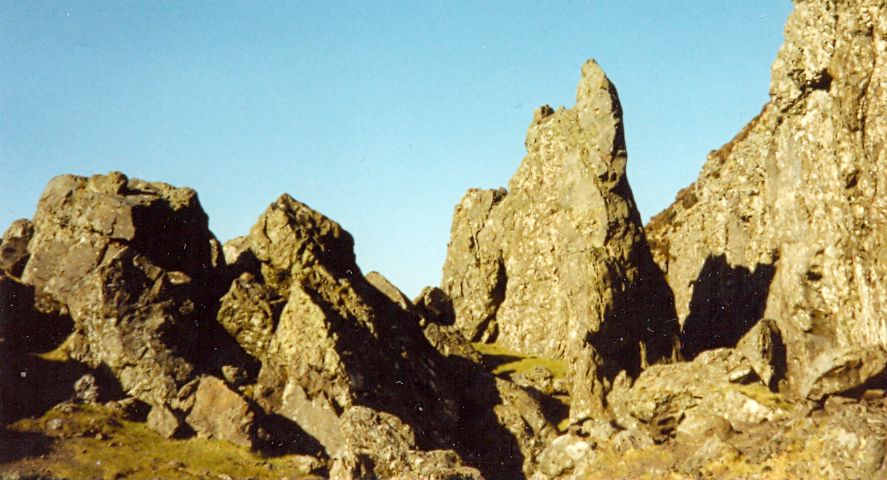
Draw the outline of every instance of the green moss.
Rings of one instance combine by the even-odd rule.
[[[505,375],[513,373],[526,373],[539,365],[551,372],[555,379],[562,379],[567,377],[567,363],[562,360],[526,355],[510,350],[503,346],[495,344],[473,343],[473,348],[482,355],[484,363],[494,375]]]
[[[72,405],[53,409],[40,418],[20,420],[9,429],[21,433],[42,434],[52,439],[52,453],[43,460],[32,462],[39,470],[61,478],[122,478],[133,479],[176,478],[191,479],[220,477],[265,479],[308,475],[306,457],[291,455],[275,457],[263,457],[247,449],[223,441],[194,438],[183,440],[169,440],[162,437],[142,423],[125,420],[117,413],[102,406],[90,405]]]

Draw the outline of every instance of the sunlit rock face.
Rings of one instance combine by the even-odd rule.
[[[804,391],[818,373],[809,366],[822,364],[845,350],[887,345],[887,158],[884,147],[887,140],[887,61],[887,13],[879,2],[865,0],[856,2],[798,1],[785,29],[785,42],[773,64],[769,104],[730,143],[711,153],[697,181],[679,194],[675,203],[652,220],[646,230],[656,258],[675,294],[677,312],[683,327],[684,353],[690,356],[708,348],[730,346],[761,318],[773,319],[786,345],[787,388]]]
[[[528,153],[509,184],[509,190],[470,190],[456,208],[442,287],[452,297],[456,313],[456,324],[469,339],[498,342],[519,351],[572,360],[573,417],[583,418],[598,410],[607,379],[624,369],[635,375],[644,364],[671,357],[677,327],[671,294],[651,256],[625,172],[627,159],[621,109],[615,88],[595,61],[584,64],[575,107],[555,111],[546,106],[538,109],[525,139]]]

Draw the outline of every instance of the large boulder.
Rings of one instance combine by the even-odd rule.
[[[711,347],[731,346],[762,317],[775,320],[787,350],[787,389],[796,393],[812,383],[817,359],[834,351],[887,345],[887,280],[887,149],[887,58],[884,54],[887,37],[884,5],[878,1],[835,2],[816,0],[797,2],[785,28],[785,42],[773,63],[769,104],[731,141],[710,155],[697,181],[679,194],[675,203],[652,220],[646,229],[657,260],[674,291],[685,347],[694,354]],[[721,332],[719,340],[708,333]]]
[[[635,376],[644,365],[672,357],[677,330],[671,293],[651,255],[625,172],[627,160],[621,110],[615,88],[594,60],[584,64],[575,108],[554,110],[546,106],[537,110],[526,139],[528,153],[506,190],[470,190],[456,208],[441,288],[453,299],[457,326],[474,341],[494,341],[524,353],[571,360],[574,388],[572,417],[579,420],[600,412],[607,381],[623,368]]]
[[[189,409],[186,421],[196,432],[201,437],[225,440],[238,445],[249,447],[254,447],[256,421],[256,414],[253,407],[242,398],[239,394],[232,390],[220,379],[210,376],[203,376],[197,382],[193,396],[193,404]]]
[[[109,368],[126,392],[157,407],[159,413],[176,411],[179,391],[219,349],[218,336],[208,320],[216,294],[214,279],[220,268],[220,248],[208,228],[208,220],[193,190],[133,179],[117,172],[89,177],[62,175],[51,180],[40,198],[33,221],[33,233],[28,247],[29,258],[22,274],[22,282],[32,287],[37,298],[44,298],[60,313],[68,312],[74,321],[74,331],[65,344],[65,351],[72,358],[94,368]]]

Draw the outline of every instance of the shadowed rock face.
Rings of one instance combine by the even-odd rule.
[[[887,25],[882,4],[865,0],[856,2],[798,1],[785,29],[785,42],[772,66],[771,99],[759,116],[728,144],[710,155],[697,181],[681,193],[675,203],[652,220],[646,229],[658,261],[675,293],[678,316],[685,329],[705,330],[705,323],[743,317],[743,306],[734,295],[711,296],[696,290],[701,286],[731,283],[737,271],[749,272],[739,290],[763,293],[755,318],[741,319],[750,324],[765,316],[776,321],[787,349],[789,386],[795,391],[812,382],[810,365],[822,362],[844,348],[887,345],[887,194],[887,157],[884,152],[887,127],[887,63],[884,55]],[[706,297],[707,311],[720,311],[719,316],[694,317],[694,301]],[[722,269],[707,271],[720,278],[702,279],[714,259],[722,260]],[[761,266],[773,270],[759,276]]]
[[[625,174],[626,157],[621,110],[615,89],[596,63],[590,60],[583,68],[575,108],[555,111],[546,106],[538,109],[526,139],[528,154],[509,184],[509,191],[470,191],[456,208],[442,287],[452,298],[456,312],[456,325],[471,339],[498,342],[516,350],[551,357],[572,359],[574,390],[574,418],[588,416],[605,388],[594,379],[610,378],[624,368],[634,376],[644,364],[672,357],[677,328],[671,294],[648,249],[642,225]]]
[[[210,339],[200,337],[210,332],[199,323],[211,307],[214,293],[213,275],[217,272],[218,246],[207,227],[208,221],[193,190],[130,179],[119,173],[86,178],[70,175],[59,176],[50,181],[40,199],[33,222],[33,236],[29,244],[30,257],[22,275],[23,282],[34,287],[36,296],[47,298],[61,311],[69,312],[74,321],[74,332],[65,345],[72,357],[93,367],[108,365],[127,392],[155,405],[170,403],[176,399],[179,388],[193,377],[194,364],[213,343]]]

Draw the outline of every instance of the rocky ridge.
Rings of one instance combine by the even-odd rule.
[[[676,203],[643,227],[625,175],[627,156],[617,91],[594,60],[583,65],[574,108],[538,108],[527,133],[527,155],[506,189],[469,191],[456,208],[441,288],[428,287],[412,301],[380,273],[359,271],[350,234],[340,225],[286,194],[271,203],[247,235],[219,245],[193,190],[111,174],[86,177],[63,175],[48,182],[33,219],[16,221],[5,231],[0,251],[0,478],[208,478],[682,478],[879,478],[887,475],[887,338],[884,334],[884,196],[882,60],[886,9],[877,2],[798,1],[772,72],[771,102],[735,139],[711,155],[696,183],[679,193]]]

